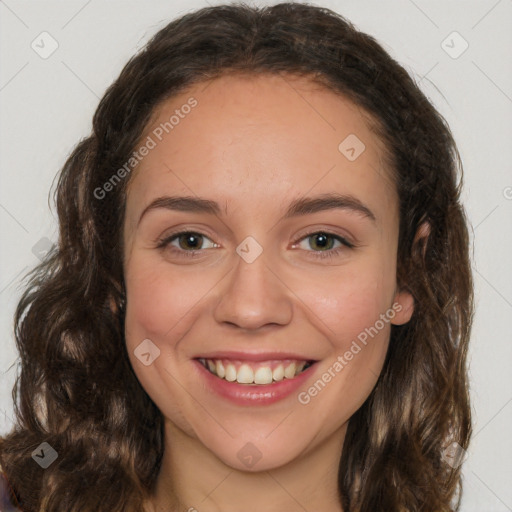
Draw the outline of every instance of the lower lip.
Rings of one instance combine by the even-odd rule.
[[[221,396],[233,402],[238,405],[269,405],[285,398],[289,396],[300,388],[312,373],[316,366],[316,362],[292,379],[286,379],[266,385],[255,385],[241,384],[235,381],[231,382],[216,376],[203,366],[199,361],[194,359],[193,362],[201,377],[206,383],[209,389]]]

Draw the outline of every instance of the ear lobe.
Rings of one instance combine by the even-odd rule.
[[[391,321],[392,325],[402,325],[408,322],[412,316],[414,309],[414,298],[410,292],[405,289],[396,293],[393,304],[393,310],[395,311],[395,315]]]
[[[411,318],[414,311],[414,298],[410,292],[405,288],[404,288],[396,293],[394,300],[393,308],[396,312],[395,316],[391,322],[394,325],[402,325],[410,321]],[[422,255],[424,258],[427,245],[427,241],[431,231],[431,227],[429,221],[424,221],[418,228],[413,242],[413,246],[419,244],[422,248]]]

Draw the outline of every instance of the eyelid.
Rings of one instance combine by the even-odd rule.
[[[348,249],[354,247],[349,241],[344,238],[334,234],[325,232],[317,232],[319,234],[323,234],[330,238],[334,239],[335,242],[339,242],[340,246],[336,247],[322,251],[318,251],[305,249],[300,249],[312,253],[334,253],[344,248]],[[312,233],[311,235],[307,235],[299,239],[297,243],[293,244],[293,248],[300,248],[300,244],[306,243],[309,238],[317,234],[317,233]]]
[[[309,229],[298,236],[293,243],[293,246],[303,239],[316,234],[321,233],[325,234],[339,240],[344,243],[351,247],[355,247],[359,244],[354,240],[354,237],[348,236],[344,234],[337,232],[335,228],[319,227]]]
[[[347,237],[346,235],[338,233],[331,228],[317,227],[318,228],[313,228],[306,231],[297,236],[292,243],[293,245],[307,237],[315,234],[322,233],[329,235],[342,240],[352,246],[356,246],[357,242],[353,241],[353,237]],[[186,227],[184,228],[180,228],[175,231],[158,236],[153,242],[156,244],[167,241],[179,235],[193,233],[208,238],[218,245],[209,234],[202,231],[203,228],[198,229]]]
[[[317,260],[323,260],[338,257],[348,249],[349,250],[358,247],[357,243],[352,242],[345,236],[337,233],[331,229],[318,228],[311,229],[297,237],[292,244],[293,249],[300,242],[316,234],[324,234],[340,242],[340,246],[323,251],[307,250],[302,250],[307,253],[307,257]],[[200,230],[190,229],[186,227],[160,237],[155,241],[158,249],[165,250],[169,248],[169,251],[175,254],[179,257],[192,259],[204,255],[204,251],[209,249],[200,249],[184,250],[170,244],[184,234],[192,234],[207,238],[217,247],[220,246],[210,237]]]
[[[158,237],[154,242],[157,248],[162,248],[164,249],[171,244],[171,241],[175,241],[172,239],[178,239],[182,235],[187,234],[191,234],[198,235],[211,241],[214,245],[219,246],[219,244],[213,240],[213,238],[199,230],[191,229],[180,229],[180,230],[163,235]],[[201,249],[186,251],[177,249],[178,252],[188,253],[197,252],[205,250],[206,249]]]

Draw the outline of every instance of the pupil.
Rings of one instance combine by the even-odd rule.
[[[182,236],[185,240],[185,247],[181,247],[184,248],[190,248],[191,245],[193,249],[196,249],[198,245],[198,239],[199,237],[195,234],[190,234]],[[196,239],[196,243],[193,242],[194,239]]]
[[[318,247],[325,249],[328,244],[326,243],[329,236],[323,233],[314,235],[315,243]],[[189,234],[184,236],[186,241],[185,244],[190,244],[194,249],[197,248],[199,236],[195,234]],[[194,244],[194,238],[197,241]],[[320,240],[320,243],[317,241]]]
[[[325,243],[329,236],[323,233],[322,234],[318,234],[314,236],[315,240],[315,244],[321,247],[321,248],[325,248],[326,243]],[[325,241],[320,243],[319,245],[316,241],[319,239],[323,239]]]

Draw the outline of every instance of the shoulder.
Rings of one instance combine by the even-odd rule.
[[[8,484],[7,479],[1,465],[0,466],[0,510],[7,512],[21,512],[19,508],[17,508],[11,500],[10,495],[10,489]]]

